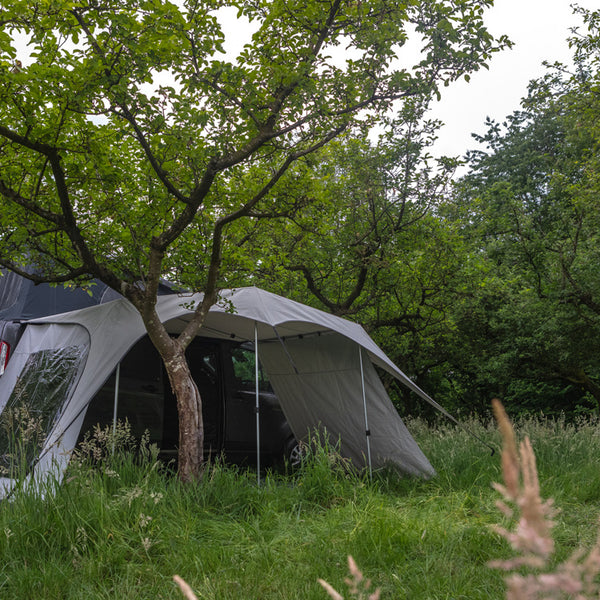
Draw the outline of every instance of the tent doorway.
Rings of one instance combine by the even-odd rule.
[[[204,428],[204,450],[207,458],[223,454],[229,463],[253,466],[256,462],[256,435],[254,353],[251,344],[197,337],[186,351],[191,373],[202,397]],[[144,336],[128,352],[119,365],[119,375],[114,371],[89,404],[78,441],[79,443],[97,424],[101,427],[112,426],[116,407],[117,420],[129,422],[132,434],[139,440],[148,431],[149,442],[157,445],[164,460],[176,462],[179,432],[176,402],[160,357],[148,337]],[[276,466],[295,445],[295,439],[265,373],[259,369],[261,432],[260,454],[262,466]]]

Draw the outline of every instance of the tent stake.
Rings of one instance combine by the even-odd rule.
[[[371,459],[370,438],[370,432],[368,422],[366,399],[365,388],[364,374],[362,354],[362,348],[359,344],[359,355],[361,375],[361,379],[362,393],[364,412],[365,426],[365,430],[367,449],[367,453],[370,479],[372,480],[372,463]]]
[[[256,424],[256,433],[257,455],[257,483],[260,488],[260,478],[260,425],[259,402],[259,365],[258,342],[257,324],[255,320],[254,327],[255,362],[255,402]]]
[[[116,442],[116,430],[117,422],[118,402],[119,393],[120,377],[120,363],[118,363],[116,368],[115,377],[115,390],[114,397],[113,420],[113,425],[112,446],[111,455],[115,456],[114,455]]]

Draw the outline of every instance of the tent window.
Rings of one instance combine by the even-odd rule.
[[[0,311],[1,311],[11,308],[17,301],[23,280],[23,278],[13,273],[2,270],[0,273]]]
[[[87,349],[82,346],[74,345],[60,348],[42,350],[30,354],[0,418],[0,470],[2,475],[11,475],[15,469],[28,469],[38,455],[59,414],[61,408],[69,397],[85,360]]]

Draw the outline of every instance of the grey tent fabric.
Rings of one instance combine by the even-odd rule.
[[[273,336],[273,332],[282,337],[332,330],[344,335],[367,350],[370,360],[377,366],[385,370],[452,421],[456,422],[453,416],[421,389],[396,366],[375,343],[360,325],[255,287],[250,287],[221,293],[222,303],[212,308],[207,318],[207,322],[204,329],[227,337],[227,315],[233,303],[237,315],[249,320],[238,335],[242,339],[252,339],[252,321],[268,325],[260,330],[263,334],[260,339],[267,339]]]
[[[380,366],[424,398],[432,400],[397,368],[359,325],[265,291],[252,287],[222,292],[218,303],[212,307],[199,336],[254,340],[255,326],[259,343],[259,356],[278,396],[285,415],[297,439],[304,439],[311,428],[326,427],[333,439],[341,438],[342,452],[360,466],[365,466],[366,441],[359,360],[359,348],[364,348],[365,389],[374,465],[392,464],[404,472],[429,476],[435,472],[407,430],[390,401],[373,366]],[[146,333],[140,316],[129,302],[122,298],[107,303],[29,321],[27,348],[20,341],[18,349],[25,354],[38,346],[42,337],[50,335],[53,348],[66,344],[67,331],[75,326],[86,332],[85,362],[73,385],[66,391],[61,409],[57,412],[36,470],[36,475],[53,472],[60,477],[77,440],[88,404],[128,351]],[[157,308],[161,320],[172,334],[178,333],[192,316],[193,307],[202,296],[170,294],[158,297]],[[13,359],[0,381],[0,408],[8,401],[23,365]],[[44,327],[53,333],[41,333]]]
[[[351,459],[355,465],[366,466],[367,434],[364,417],[359,356],[356,344],[335,332],[301,339],[295,338],[284,343],[287,349],[284,353],[279,342],[264,343],[259,346],[260,357],[290,425],[298,439],[305,439],[312,428],[319,427],[339,435],[341,454]],[[400,465],[403,471],[414,474],[434,474],[430,464],[410,434],[390,401],[372,364],[367,362],[364,367],[370,440],[374,468],[390,465]]]
[[[32,325],[27,327],[13,355],[6,371],[0,380],[0,427],[4,427],[11,418],[10,411],[27,410],[18,420],[27,419],[26,427],[33,430],[37,427],[54,430],[63,417],[71,413],[69,404],[85,370],[90,344],[90,336],[85,328],[73,323]],[[11,473],[2,473],[5,477],[0,478],[0,498],[3,490],[10,490],[12,482],[7,476]],[[30,445],[37,446],[43,439],[28,435]],[[57,452],[55,460],[64,465],[66,457]],[[25,448],[26,454],[31,450],[35,452],[33,458],[38,455],[41,447]],[[0,448],[0,454],[16,452],[14,448]],[[47,470],[41,467],[38,472],[43,473]]]

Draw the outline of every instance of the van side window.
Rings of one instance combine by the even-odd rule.
[[[251,391],[255,391],[255,355],[254,351],[243,346],[231,347],[231,356],[236,383],[239,389]],[[272,392],[272,387],[266,375],[259,364],[259,390],[265,392]]]

